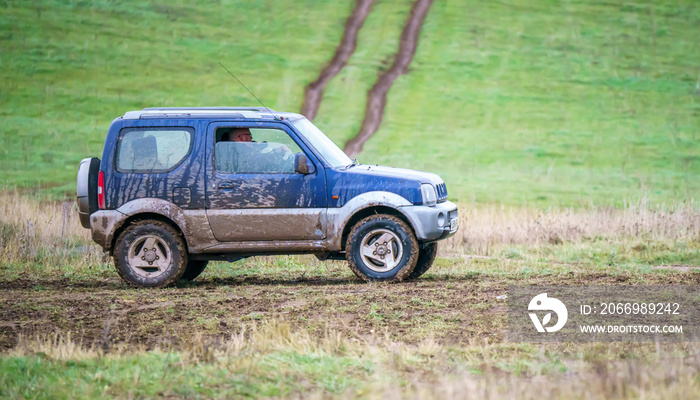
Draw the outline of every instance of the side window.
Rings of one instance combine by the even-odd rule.
[[[123,131],[117,145],[116,167],[118,172],[135,173],[161,173],[170,171],[180,164],[189,153],[192,145],[193,130],[189,128],[130,128]]]
[[[217,129],[216,135],[215,154],[217,171],[223,173],[266,173],[271,174],[294,173],[294,164],[295,154],[303,151],[284,130],[269,128],[236,128],[227,127]]]

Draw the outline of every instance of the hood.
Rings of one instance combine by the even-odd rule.
[[[347,172],[351,173],[382,177],[415,180],[421,183],[429,183],[435,186],[445,182],[437,175],[432,173],[412,170],[408,169],[382,166],[368,165],[358,165],[348,169]]]
[[[383,191],[397,194],[413,204],[422,204],[421,184],[431,184],[436,187],[444,182],[438,175],[430,173],[398,168],[367,165],[356,165],[348,168],[335,168],[326,170],[326,174],[329,191],[329,207],[340,207],[355,196],[372,191]]]

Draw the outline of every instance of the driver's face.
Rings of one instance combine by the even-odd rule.
[[[249,129],[245,128],[236,128],[231,131],[230,135],[230,139],[231,141],[242,142],[252,142],[252,135]]]

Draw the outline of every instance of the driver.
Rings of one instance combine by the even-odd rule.
[[[228,131],[223,133],[221,141],[245,142],[252,142],[252,135],[249,128],[233,128]]]
[[[290,149],[285,145],[281,143],[275,143],[261,142],[266,145],[258,150],[261,157],[250,158],[246,157],[247,161],[255,166],[256,172],[282,172],[284,173],[293,172],[294,168],[294,155]],[[239,142],[256,143],[252,138],[252,134],[249,128],[232,128],[223,133],[221,137],[221,142]]]

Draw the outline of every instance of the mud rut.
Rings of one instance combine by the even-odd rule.
[[[408,73],[408,68],[415,54],[421,29],[433,0],[416,0],[413,5],[409,16],[404,27],[400,40],[399,48],[389,69],[379,75],[375,84],[368,92],[364,118],[359,133],[345,144],[344,150],[350,157],[354,157],[361,152],[365,143],[379,128],[382,122],[387,99],[387,95],[394,82],[400,75]],[[375,0],[357,0],[356,6],[346,23],[343,37],[331,61],[326,65],[317,79],[306,87],[301,113],[311,120],[316,117],[322,98],[323,90],[330,80],[340,72],[356,49],[358,33],[365,21]]]
[[[374,0],[358,0],[352,13],[346,22],[343,36],[339,45],[332,59],[324,68],[316,80],[306,86],[305,91],[304,102],[302,106],[301,112],[307,119],[312,120],[316,117],[322,98],[324,88],[332,78],[336,76],[347,63],[349,59],[356,50],[358,33],[363,25],[374,3]]]
[[[365,143],[380,128],[387,100],[387,94],[394,82],[400,75],[408,73],[408,68],[415,54],[418,42],[419,35],[425,19],[433,0],[416,0],[412,8],[400,39],[399,49],[390,68],[379,76],[377,82],[368,92],[364,119],[358,134],[347,142],[344,147],[345,153],[352,158],[361,152]]]
[[[246,326],[274,321],[288,323],[295,329],[304,329],[322,337],[327,327],[347,337],[370,342],[387,337],[394,341],[414,344],[430,336],[441,343],[466,344],[475,340],[504,341],[507,327],[507,302],[497,299],[511,284],[622,285],[659,283],[668,284],[700,284],[700,274],[645,275],[642,282],[639,275],[626,274],[611,276],[601,273],[572,274],[536,276],[525,278],[479,275],[425,278],[400,284],[365,284],[354,279],[332,278],[273,279],[250,277],[205,280],[179,288],[144,290],[129,289],[117,277],[84,281],[59,280],[49,281],[12,280],[0,282],[0,352],[17,345],[19,337],[47,336],[70,333],[75,342],[108,350],[122,344],[145,347],[178,348],[197,338],[213,345],[226,339]]]

